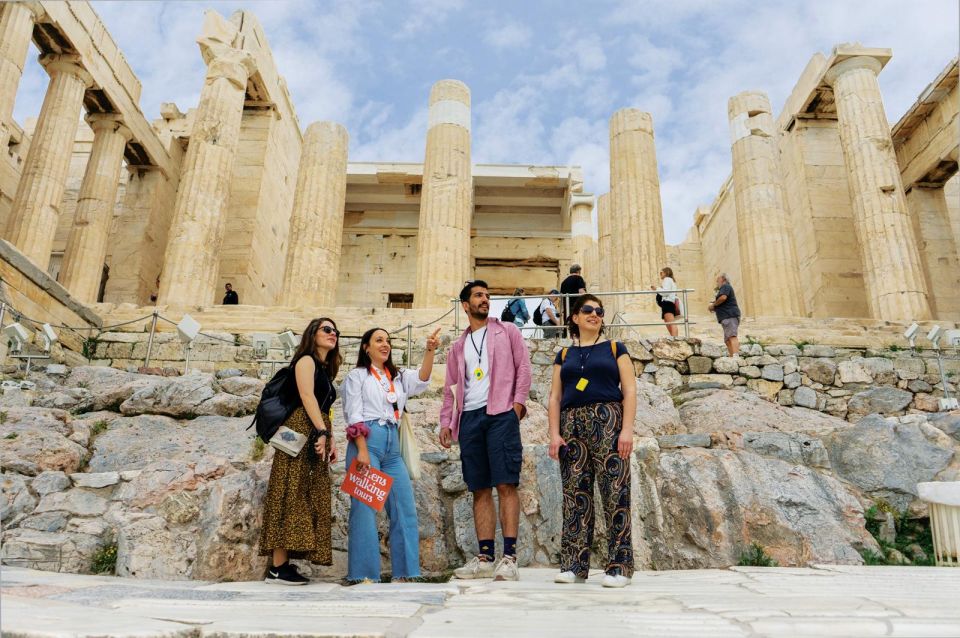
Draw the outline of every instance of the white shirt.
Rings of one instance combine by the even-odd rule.
[[[666,277],[662,280],[660,293],[663,300],[669,302],[676,302],[678,297],[676,293],[668,293],[663,291],[672,291],[678,289],[675,281],[670,277]]]
[[[490,385],[488,356],[489,344],[486,338],[487,326],[468,334],[464,347],[465,374],[464,397],[464,411],[474,410],[485,407],[487,403]],[[482,372],[482,378],[478,380],[473,372],[479,367]]]
[[[543,325],[558,325],[561,320],[556,307],[549,298],[544,298],[540,305],[541,314]],[[557,320],[558,324],[553,324],[550,319],[550,317],[547,312],[548,309],[552,310],[554,318]]]
[[[389,384],[385,372],[377,369],[383,382],[379,382],[366,368],[354,368],[347,376],[341,386],[345,420],[348,425],[372,420],[397,421],[393,406],[387,399]],[[401,369],[398,377],[393,380],[394,390],[397,395],[397,408],[402,415],[407,398],[421,393],[429,387],[429,381],[420,381],[419,370]]]

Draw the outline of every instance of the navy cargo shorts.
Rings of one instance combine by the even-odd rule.
[[[494,415],[487,415],[484,408],[463,412],[460,422],[459,441],[463,478],[470,492],[505,484],[518,485],[522,460],[522,447],[518,417],[512,408],[500,414]]]

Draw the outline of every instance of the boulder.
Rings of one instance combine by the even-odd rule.
[[[0,522],[7,526],[13,521],[33,511],[37,503],[37,498],[29,491],[27,480],[19,474],[5,473],[0,476],[0,517]]]
[[[892,387],[874,387],[853,395],[847,405],[849,417],[858,417],[875,413],[886,415],[894,414],[904,411],[913,399],[913,395],[907,391]]]
[[[259,403],[260,396],[252,394],[240,396],[230,393],[221,392],[197,406],[196,415],[213,415],[233,417],[246,416],[254,414]]]
[[[801,408],[786,408],[749,392],[739,392],[728,390],[717,390],[705,396],[683,403],[679,410],[682,423],[690,433],[739,432],[781,431],[786,432],[800,432],[815,436],[850,427],[849,423],[831,416]]]
[[[120,476],[118,472],[101,472],[97,473],[74,473],[69,476],[74,486],[97,489],[112,486],[120,482]]]
[[[656,385],[666,390],[671,390],[679,387],[682,385],[683,381],[681,374],[675,369],[671,367],[659,367],[654,376],[655,377]]]
[[[217,379],[225,379],[233,377],[239,377],[244,375],[243,371],[237,368],[225,368],[216,371],[215,375]]]
[[[173,461],[200,461],[207,457],[221,457],[239,464],[249,463],[253,434],[245,429],[249,426],[250,419],[213,416],[203,416],[190,421],[179,422],[169,417],[151,415],[115,419],[94,441],[88,469],[94,472],[103,472],[142,469],[158,459]]]
[[[688,367],[689,365],[690,374],[705,374],[710,373],[714,361],[708,357],[697,355],[690,357],[687,361]]]
[[[752,365],[748,365],[743,367],[738,370],[740,375],[749,379],[753,379],[760,378],[761,374],[761,369],[757,366]]]
[[[108,501],[100,496],[88,491],[76,488],[67,491],[51,493],[42,497],[35,511],[39,513],[55,511],[63,511],[75,516],[88,517],[102,516],[107,511]]]
[[[747,383],[747,387],[752,390],[760,396],[770,401],[775,401],[778,393],[783,388],[783,383],[779,381],[772,381],[761,379],[750,379]]]
[[[784,368],[779,364],[768,364],[763,366],[761,373],[762,379],[769,381],[783,381],[784,377]]]
[[[264,381],[254,377],[238,376],[233,376],[220,379],[219,384],[220,388],[227,393],[239,396],[247,396],[254,395],[259,398],[265,385]]]
[[[795,388],[793,401],[796,406],[812,409],[817,409],[819,400],[816,391],[809,387],[805,386]]]
[[[742,437],[744,448],[752,452],[765,456],[778,458],[789,463],[806,465],[817,468],[830,469],[830,462],[828,453],[821,440],[799,433],[765,432],[745,432]]]
[[[742,451],[690,448],[660,454],[657,479],[665,547],[654,546],[653,562],[657,569],[720,568],[736,565],[742,552],[756,542],[782,566],[802,566],[818,563],[862,564],[858,548],[869,547],[876,550],[876,544],[864,527],[863,510],[855,495],[836,479],[805,466]]]
[[[929,423],[954,439],[960,442],[960,411],[951,411],[953,412],[933,415],[929,416]]]
[[[22,566],[50,571],[87,574],[91,573],[93,557],[96,551],[106,543],[106,539],[83,533],[67,532],[48,532],[25,528],[17,528],[4,531],[0,545],[0,559],[4,564]]]
[[[66,490],[71,486],[71,481],[64,472],[58,471],[44,471],[37,475],[31,482],[31,487],[34,492],[41,496]]]
[[[0,426],[0,464],[4,469],[30,475],[35,475],[46,470],[57,470],[67,472],[76,472],[86,455],[86,448],[67,438],[70,433],[70,427],[64,422],[47,414],[54,411],[41,408],[11,408],[10,411],[18,410],[47,411],[23,415],[8,415],[7,422]],[[57,410],[61,414],[67,419],[67,414]]]
[[[634,423],[634,432],[635,438],[679,433],[684,431],[680,418],[680,414],[671,397],[661,387],[638,379],[636,383],[637,403],[636,417]],[[542,443],[549,443],[549,436],[542,438]]]
[[[883,498],[899,510],[904,510],[917,496],[916,485],[920,482],[930,481],[947,466],[954,454],[955,448],[944,435],[936,436],[937,430],[914,423],[902,423],[875,415],[870,415],[863,418],[851,428],[838,431],[824,438],[833,469],[838,475],[854,484],[873,498]]]
[[[843,384],[856,383],[861,383],[868,384],[873,382],[873,379],[863,364],[863,358],[856,358],[852,360],[839,362],[838,368],[840,380]]]
[[[190,577],[191,567],[197,556],[196,533],[191,531],[172,531],[168,529],[163,518],[156,516],[137,516],[121,523],[117,536],[117,553],[116,572],[117,576],[167,580],[182,580]]]
[[[652,348],[653,353],[656,358],[677,361],[685,361],[694,354],[692,345],[685,340],[675,339],[661,339],[654,342]]]
[[[720,356],[714,360],[714,370],[719,373],[730,374],[737,374],[740,368],[740,363],[737,358],[728,356]]]
[[[80,366],[72,369],[64,382],[64,386],[68,388],[82,388],[90,392],[91,400],[89,405],[85,405],[83,409],[91,411],[98,410],[116,410],[121,404],[138,390],[152,385],[158,381],[157,377],[129,373],[109,367],[97,366]]]
[[[154,414],[185,418],[190,418],[198,414],[199,406],[205,401],[212,398],[216,393],[213,387],[214,380],[211,374],[193,372],[183,377],[161,378],[155,382],[136,391],[120,405],[120,411],[125,415],[133,415]]]
[[[793,389],[797,388],[801,385],[802,381],[802,375],[798,372],[791,372],[790,374],[785,374],[783,382],[785,387],[789,389]]]

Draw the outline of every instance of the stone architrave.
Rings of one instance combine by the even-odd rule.
[[[574,249],[575,261],[585,267],[587,250],[593,245],[593,234],[592,213],[594,202],[593,194],[575,193],[571,195],[570,206],[571,236]]]
[[[32,2],[0,2],[0,149],[6,150],[10,133],[7,125],[12,119],[16,96],[25,63],[37,13],[41,10],[37,4]]]
[[[855,56],[839,62],[827,71],[825,79],[833,88],[838,118],[838,129],[852,197],[855,230],[861,250],[868,305],[873,318],[897,321],[923,320],[930,317],[930,309],[919,250],[910,217],[877,76],[882,67],[880,60],[870,56]]]
[[[614,286],[622,290],[644,290],[659,283],[659,270],[666,265],[666,253],[652,119],[651,115],[634,108],[626,108],[615,112],[610,121],[610,208],[615,221],[612,230],[612,258],[622,266],[615,275]],[[633,298],[626,305],[649,311],[650,302],[645,298]]]
[[[94,132],[93,144],[79,193],[78,204],[65,250],[59,278],[64,287],[81,303],[96,303],[99,290],[105,257],[107,253],[110,228],[116,202],[125,146],[132,136],[131,131],[122,124],[120,116],[113,114],[95,114],[87,116],[86,120]]]
[[[341,251],[346,185],[348,134],[344,126],[331,122],[318,122],[310,125],[305,133],[290,226],[289,241],[281,304],[287,306],[303,306],[328,307],[333,305],[338,278]]]
[[[48,266],[58,221],[85,92],[93,83],[92,77],[81,67],[78,55],[42,55],[40,61],[51,76],[12,206],[7,231],[7,239],[44,271]]]
[[[237,150],[248,78],[255,68],[253,57],[248,52],[221,45],[210,45],[207,74],[196,111],[187,151],[182,164],[181,175],[160,285],[158,303],[177,306],[194,305],[209,305],[213,303],[221,246],[225,229],[225,215],[232,173]]]
[[[800,317],[804,315],[799,278],[799,271],[779,164],[776,134],[769,100],[765,92],[742,92],[728,101],[728,116],[730,121],[733,163],[733,178],[744,297],[746,312],[754,316]]]
[[[473,209],[470,91],[466,85],[456,80],[442,80],[433,85],[429,99],[429,116],[419,218],[416,281],[414,300],[414,308],[433,308],[447,306],[470,276],[471,242],[470,232]]]

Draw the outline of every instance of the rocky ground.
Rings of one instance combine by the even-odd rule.
[[[111,368],[51,366],[26,378],[7,378],[0,401],[0,462],[3,468],[0,519],[4,527],[0,556],[5,564],[79,573],[114,567],[117,575],[149,579],[247,580],[260,578],[265,564],[256,547],[272,451],[256,444],[247,428],[264,382],[234,370],[169,377],[134,373]],[[867,529],[864,512],[881,517],[893,511],[923,518],[926,509],[916,497],[916,482],[960,479],[960,413],[938,414],[909,410],[893,416],[855,414],[856,423],[823,412],[772,402],[749,388],[700,381],[668,389],[638,378],[639,403],[633,470],[634,542],[638,567],[661,569],[724,567],[737,564],[755,543],[782,567],[826,563],[861,564],[864,552],[881,557],[891,544],[881,547]],[[439,403],[436,389],[410,404],[426,468],[417,488],[422,566],[427,573],[442,574],[475,551],[470,498],[460,476],[458,453],[438,447],[435,436]],[[524,454],[519,558],[522,565],[544,566],[556,564],[561,522],[561,496],[558,467],[547,455],[547,421],[544,406],[531,402],[530,415],[523,423]],[[345,573],[347,499],[340,493],[334,498],[334,567],[314,569],[314,577],[340,579]],[[333,481],[342,481],[343,467],[337,465]],[[386,548],[387,530],[384,520],[381,529]],[[534,396],[545,401],[543,387]]]

